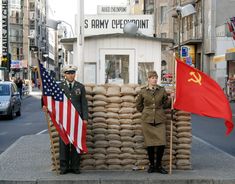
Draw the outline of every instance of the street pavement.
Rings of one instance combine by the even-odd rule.
[[[157,173],[153,173],[149,174],[145,171],[99,171],[95,170],[89,171],[85,170],[79,175],[74,174],[58,175],[55,172],[51,171],[51,158],[49,146],[49,136],[46,134],[39,135],[30,135],[21,137],[4,152],[0,156],[0,184],[20,184],[24,183],[37,184],[57,183],[70,184],[76,183],[83,184],[138,184],[203,184],[235,184],[235,157],[232,156],[198,138],[193,136],[191,161],[192,163],[192,170],[173,170],[172,175],[164,175]],[[30,95],[34,95],[34,93],[41,93],[37,91],[33,91]]]
[[[24,183],[37,184],[56,183],[71,184],[76,182],[80,184],[122,184],[122,183],[129,184],[136,184],[140,183],[149,184],[157,183],[162,184],[195,184],[199,183],[208,184],[235,184],[235,177],[234,173],[235,169],[235,158],[228,154],[206,143],[195,137],[193,137],[192,150],[192,170],[173,170],[172,175],[164,175],[157,173],[153,173],[149,174],[145,171],[82,171],[82,174],[78,175],[74,174],[58,175],[50,170],[50,163],[51,165],[49,146],[49,136],[45,133],[40,135],[32,135],[24,136],[19,139],[4,152],[0,156],[0,183],[9,184]]]

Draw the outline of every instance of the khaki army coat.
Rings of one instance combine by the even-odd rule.
[[[156,146],[165,145],[166,143],[166,124],[165,124],[167,119],[165,114],[164,112],[164,108],[169,107],[170,103],[166,92],[164,88],[158,85],[153,89],[149,89],[149,87],[147,86],[143,87],[137,97],[136,102],[137,110],[142,113],[141,119],[142,121],[142,128],[146,146]]]
[[[86,93],[84,85],[78,82],[79,81],[74,81],[74,83],[71,92],[69,89],[68,85],[66,81],[63,81],[60,85],[61,88],[64,92],[68,99],[70,99],[75,108],[79,113],[82,119],[84,120],[88,120],[88,105],[86,97]]]

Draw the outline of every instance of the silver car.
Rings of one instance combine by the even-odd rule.
[[[6,115],[10,118],[8,119],[13,119],[13,118],[16,113],[16,116],[21,116],[21,101],[19,92],[18,92],[16,84],[12,82],[8,81],[2,81],[4,82],[0,82],[0,116],[5,115]]]

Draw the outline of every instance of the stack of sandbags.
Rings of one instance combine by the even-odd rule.
[[[120,87],[121,86],[113,85],[108,85],[107,88],[107,94],[106,92],[107,98],[109,103],[106,106],[107,117],[106,121],[108,125],[108,133],[106,137],[107,140],[109,144],[109,146],[107,149],[107,157],[106,162],[108,166],[108,169],[112,170],[121,169],[120,163],[121,163],[120,157],[121,151],[121,144],[120,131],[119,112],[121,106]]]
[[[138,170],[147,168],[147,167],[149,163],[147,153],[147,151],[144,144],[144,139],[142,131],[141,122],[141,113],[136,110],[134,114],[133,115],[133,122],[132,122],[134,129],[134,139],[135,147],[134,147],[136,159],[135,168],[136,169]],[[137,85],[136,87],[135,85],[135,101],[137,97],[137,96],[141,89],[141,86]]]
[[[86,142],[88,149],[88,153],[84,154],[82,154],[82,158],[81,167],[83,169],[93,169],[94,167],[95,162],[93,158],[93,151],[94,147],[93,136],[92,128],[93,122],[92,118],[93,106],[93,89],[94,85],[86,85],[85,88],[86,92],[86,96],[88,104],[88,116],[87,131]]]
[[[172,160],[172,168],[175,169],[176,167],[176,153],[177,139],[176,134],[177,136],[177,130],[175,125],[175,121],[174,120],[176,116],[173,117],[173,121],[171,118],[171,111],[170,109],[166,109],[165,111],[166,117],[167,115],[166,128],[167,143],[166,145],[163,158],[162,159],[162,164],[165,168],[169,168],[170,159]],[[172,127],[172,152],[171,159],[170,157],[170,149],[171,129],[171,125]]]
[[[89,151],[88,155],[84,155],[82,164],[84,169],[92,169],[129,170],[133,168],[138,169],[146,168],[148,164],[148,159],[141,127],[141,113],[137,112],[135,106],[137,94],[140,90],[140,86],[122,85],[124,86],[112,85],[99,85],[97,86],[93,86],[92,89],[87,88],[87,95],[89,107],[89,120],[87,131],[87,143]],[[191,150],[190,151],[191,144],[191,133],[190,114],[178,111],[174,116],[174,121],[172,121],[173,129],[172,165],[173,169],[191,169],[191,164],[190,158]],[[171,119],[170,110],[167,108],[166,113],[168,119],[166,123],[167,133],[167,143],[163,159],[163,167],[169,168],[170,150],[169,144],[170,140],[170,131]]]
[[[138,170],[143,169],[147,167],[149,163],[146,149],[144,145],[144,139],[142,131],[141,122],[141,113],[137,112],[136,111],[133,115],[133,120],[132,125],[133,123],[134,138],[133,136],[134,144],[134,148],[136,160],[135,166],[134,168]]]
[[[106,140],[107,130],[107,126],[108,126],[106,121],[107,115],[106,111],[105,106],[107,103],[106,90],[105,86],[101,85],[93,87],[93,105],[92,114],[93,120],[92,129],[94,146],[93,153],[94,165],[94,169],[107,169],[106,158],[106,150],[108,146],[108,141]]]
[[[121,107],[119,113],[120,128],[121,128],[120,132],[122,144],[121,149],[121,165],[123,169],[131,170],[135,164],[136,163],[135,150],[134,151],[135,145],[134,136],[133,115],[136,111],[135,106],[135,97],[136,93],[133,86],[129,85],[124,85],[122,86],[121,87],[121,100],[122,98]]]
[[[192,168],[191,163],[191,152],[192,134],[191,121],[191,117],[190,113],[182,111],[177,111],[176,114],[176,124],[177,134],[176,134],[178,141],[176,149],[176,168],[179,169],[187,170]]]

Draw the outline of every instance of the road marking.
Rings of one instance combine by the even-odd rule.
[[[29,126],[27,125],[32,125],[32,123],[25,123],[24,125]]]
[[[8,132],[0,132],[0,136],[2,136],[8,134]]]
[[[36,135],[39,135],[47,131],[47,129],[46,129],[44,130],[43,130],[37,133]]]
[[[222,153],[227,155],[227,156],[232,158],[233,160],[235,157],[234,156],[230,154],[215,146],[211,144],[200,138],[196,136],[194,136],[192,137],[203,143],[213,148],[214,149],[215,149],[220,152],[222,152]]]

